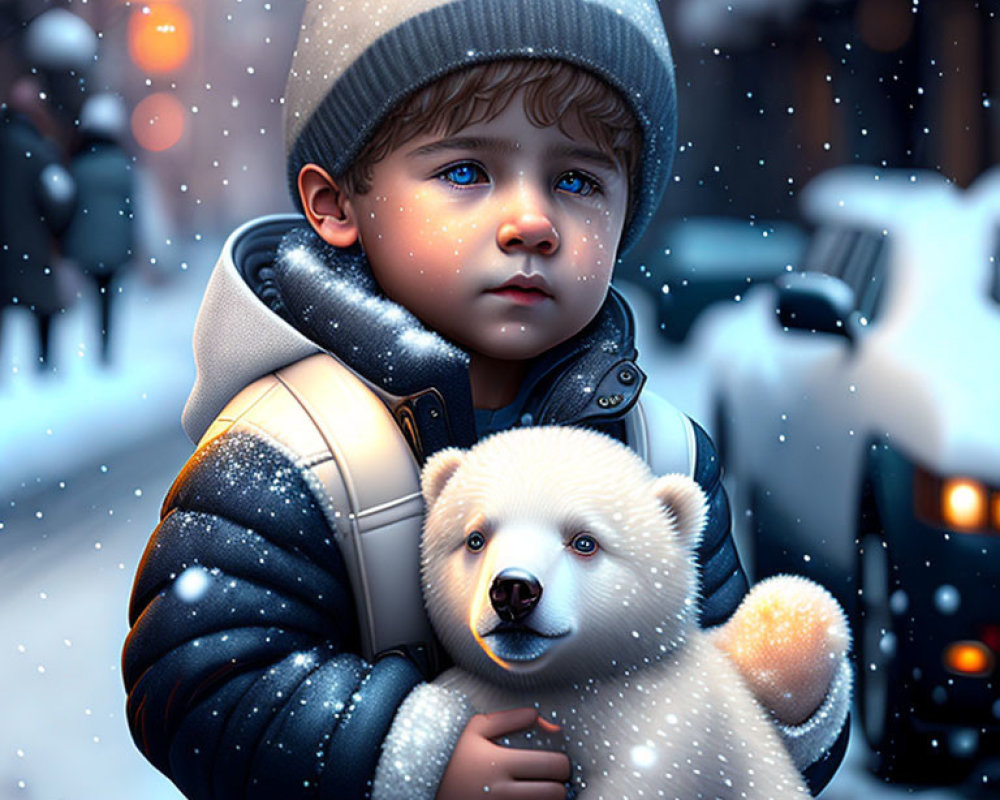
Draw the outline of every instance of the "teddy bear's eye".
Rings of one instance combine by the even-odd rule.
[[[466,547],[473,552],[480,552],[485,546],[486,540],[483,534],[477,530],[471,532],[466,539]]]
[[[599,545],[596,539],[590,535],[585,533],[581,533],[574,536],[570,543],[570,547],[577,553],[586,556],[590,556],[597,552]]]

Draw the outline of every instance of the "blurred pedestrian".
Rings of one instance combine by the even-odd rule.
[[[134,247],[133,204],[135,185],[132,160],[122,144],[127,126],[127,114],[122,100],[114,94],[101,94],[86,100],[80,115],[80,143],[70,162],[70,171],[76,186],[76,201],[73,214],[63,241],[64,254],[78,265],[82,272],[97,285],[100,310],[101,358],[106,365],[110,360],[111,312],[112,296],[116,289],[116,279],[132,260]]]
[[[22,76],[12,84],[0,123],[0,168],[4,177],[0,182],[0,312],[13,305],[29,309],[35,317],[38,337],[38,367],[43,370],[51,367],[50,342],[53,317],[67,307],[72,299],[57,259],[57,239],[69,220],[74,196],[73,179],[61,163],[59,149],[42,132],[52,125],[40,83],[32,76]]]

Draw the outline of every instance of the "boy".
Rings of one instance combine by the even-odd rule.
[[[530,708],[472,717],[462,699],[421,681],[439,668],[420,605],[416,551],[422,512],[417,479],[421,461],[446,445],[466,446],[492,431],[540,423],[587,425],[626,441],[660,470],[694,474],[711,497],[711,519],[699,554],[704,626],[727,619],[747,589],[729,531],[729,512],[710,441],[688,418],[642,389],[627,304],[608,286],[616,256],[636,239],[652,212],[668,175],[675,128],[673,75],[665,33],[655,3],[575,0],[468,0],[350,6],[309,2],[285,95],[289,177],[303,216],[259,220],[232,234],[207,291],[194,338],[199,375],[183,421],[199,448],[174,485],[135,582],[123,667],[134,739],[145,754],[190,797],[463,798],[562,798],[572,769],[563,754],[512,750],[492,740],[537,722]],[[849,676],[810,719],[784,732],[797,763],[828,781],[842,754]]]

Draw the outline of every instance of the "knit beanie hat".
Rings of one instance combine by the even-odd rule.
[[[588,69],[617,90],[636,115],[644,142],[631,189],[632,211],[623,231],[620,253],[638,239],[656,208],[670,172],[676,133],[675,83],[669,45],[656,0],[307,0],[285,93],[285,136],[289,186],[297,204],[297,176],[304,163],[318,163],[335,176],[344,174],[392,109],[409,95],[454,70],[486,62],[516,58],[558,59]]]

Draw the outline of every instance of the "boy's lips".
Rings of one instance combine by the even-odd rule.
[[[498,287],[486,290],[486,293],[500,297],[521,305],[534,305],[554,298],[546,280],[538,275],[529,276],[518,274],[506,281]]]

